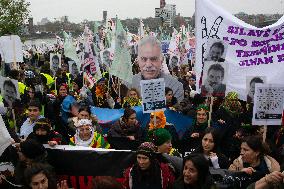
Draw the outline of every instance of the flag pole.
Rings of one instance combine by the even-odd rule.
[[[211,126],[210,122],[211,124],[212,115],[213,107],[214,97],[210,96],[212,97],[209,97],[210,101],[210,108],[208,122],[208,127],[212,127]]]
[[[263,139],[263,143],[264,142],[266,141],[267,131],[267,125],[264,125]]]

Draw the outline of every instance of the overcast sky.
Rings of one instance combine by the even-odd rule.
[[[159,0],[26,0],[31,3],[30,10],[35,23],[46,17],[52,20],[65,15],[69,16],[69,20],[73,22],[80,22],[85,19],[92,20],[102,20],[102,10],[108,10],[108,18],[115,17],[116,13],[120,19],[131,18],[139,18],[154,17],[154,9],[159,6]],[[244,12],[252,14],[264,13],[262,14],[284,13],[284,0],[211,0],[228,11],[232,13]],[[182,16],[193,16],[195,5],[194,0],[166,0],[166,4],[176,4],[177,13],[181,13]]]

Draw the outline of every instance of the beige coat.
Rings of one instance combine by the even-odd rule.
[[[280,171],[280,166],[278,162],[273,158],[267,155],[265,155],[264,158],[265,161],[269,171],[271,172],[276,171]],[[229,170],[234,171],[240,171],[244,168],[243,165],[243,161],[241,156],[238,157],[238,158],[234,160],[232,164],[230,165]]]

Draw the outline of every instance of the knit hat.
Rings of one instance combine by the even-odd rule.
[[[145,142],[141,144],[138,148],[136,152],[136,154],[142,154],[148,157],[152,157],[154,154],[156,150],[156,147],[153,143],[149,142]]]
[[[155,129],[153,132],[152,139],[153,143],[157,146],[159,146],[172,139],[171,135],[168,130],[167,130],[163,128],[158,128],[160,129]]]
[[[46,150],[43,145],[34,140],[30,139],[29,139],[25,141],[20,143],[20,149],[21,151],[24,155],[25,156],[30,159],[36,159],[41,156],[43,156],[46,152]]]
[[[77,125],[77,127],[82,127],[80,126],[88,125],[92,126],[92,121],[88,119],[83,119],[79,120],[79,121]]]

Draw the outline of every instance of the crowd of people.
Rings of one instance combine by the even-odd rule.
[[[162,54],[161,45],[155,36],[146,36],[138,42],[138,53],[132,55],[134,77],[132,83],[124,82],[120,83],[116,77],[110,75],[105,68],[109,65],[101,65],[102,77],[90,88],[81,70],[77,75],[68,72],[70,58],[64,56],[64,49],[58,49],[40,54],[31,51],[31,57],[20,64],[20,70],[13,69],[7,72],[7,77],[17,80],[19,85],[20,99],[2,97],[3,106],[1,114],[6,127],[14,141],[3,153],[0,157],[0,162],[11,162],[15,169],[14,174],[7,174],[1,171],[0,182],[0,188],[16,188],[21,186],[25,188],[64,189],[72,186],[72,181],[63,179],[53,171],[47,160],[48,154],[42,144],[47,144],[53,147],[59,145],[67,145],[120,150],[130,150],[135,151],[135,161],[133,165],[125,168],[123,179],[114,178],[109,176],[95,175],[89,188],[166,189],[191,189],[220,188],[227,186],[227,188],[283,188],[283,173],[284,137],[283,126],[269,126],[265,132],[266,138],[263,142],[263,126],[255,126],[251,125],[253,102],[240,101],[236,92],[230,92],[224,97],[214,97],[212,112],[209,111],[210,100],[197,93],[195,84],[196,78],[193,70],[194,62],[189,60],[186,64],[170,64],[170,57]],[[166,108],[193,119],[192,123],[183,122],[185,133],[180,134],[174,124],[167,121],[167,117],[163,111],[153,112],[145,127],[140,124],[133,106],[141,106],[140,81],[164,77],[165,85]],[[124,109],[123,115],[106,131],[98,118],[91,110],[91,106],[113,109]],[[183,164],[180,172],[172,162],[162,161],[158,158],[162,153],[176,158]],[[49,61],[50,53],[61,53],[61,67],[51,67]],[[104,44],[104,38],[103,33],[97,33],[95,42],[100,49]],[[162,68],[164,63],[170,68],[168,73],[164,72]],[[227,174],[217,174],[216,170],[221,170]],[[212,55],[211,60],[221,60]],[[228,178],[241,178],[233,181]],[[207,72],[215,71],[211,67]]]

